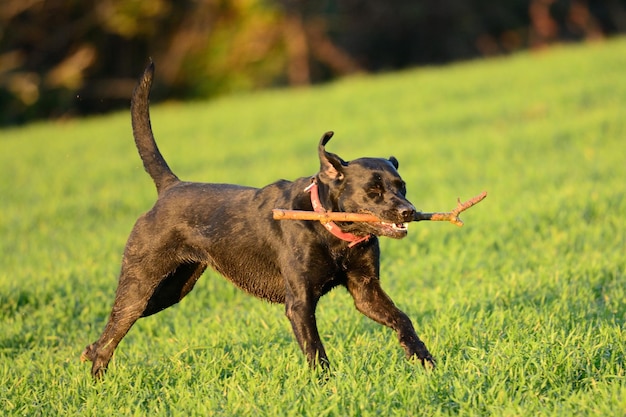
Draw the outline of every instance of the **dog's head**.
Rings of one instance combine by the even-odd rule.
[[[338,224],[342,230],[357,235],[365,235],[372,234],[400,239],[407,235],[407,223],[413,220],[416,211],[414,206],[406,199],[406,185],[398,173],[398,160],[392,156],[388,159],[380,158],[361,158],[348,162],[336,155],[325,150],[325,146],[332,136],[334,132],[326,132],[321,139],[318,148],[320,164],[320,171],[317,177],[321,202],[327,210],[343,212],[366,213],[375,215],[383,221],[379,223],[356,222],[352,223],[342,222]]]

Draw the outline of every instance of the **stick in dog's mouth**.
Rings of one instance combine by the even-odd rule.
[[[323,223],[334,222],[361,222],[378,223],[384,227],[388,227],[396,231],[406,231],[408,227],[408,223],[395,223],[385,222],[373,214],[363,213],[333,212],[320,213],[312,211],[277,209],[273,209],[273,218],[276,220],[312,220],[319,221]],[[463,221],[458,217],[461,213],[486,198],[488,192],[484,192],[463,203],[459,199],[456,208],[449,212],[438,212],[432,213],[416,212],[413,221],[448,221],[459,226],[463,226]]]

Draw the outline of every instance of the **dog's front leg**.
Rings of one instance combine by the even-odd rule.
[[[319,364],[324,368],[328,368],[329,362],[318,332],[316,321],[315,312],[316,305],[318,300],[309,292],[307,288],[303,288],[301,283],[288,285],[285,303],[285,313],[291,323],[293,331],[302,351],[306,355],[309,365],[314,368]]]
[[[349,274],[347,283],[347,287],[354,300],[356,308],[362,313],[373,320],[379,323],[391,328],[396,331],[401,345],[404,349],[408,358],[418,357],[424,367],[428,366],[435,367],[435,361],[423,342],[418,337],[411,321],[405,313],[398,309],[388,295],[382,290],[377,274],[366,276],[359,274]]]

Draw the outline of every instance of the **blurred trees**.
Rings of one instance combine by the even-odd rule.
[[[626,0],[437,0],[149,0],[1,0],[0,5],[0,124],[11,124],[39,118],[99,112],[127,105],[135,80],[150,56],[157,63],[157,84],[155,93],[180,98],[200,97],[278,85],[303,85],[357,72],[391,70],[419,64],[443,63],[455,60],[508,53],[525,48],[539,48],[558,42],[601,38],[626,31]]]

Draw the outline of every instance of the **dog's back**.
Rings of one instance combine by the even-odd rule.
[[[282,196],[292,188],[292,182],[281,181],[259,189],[229,184],[196,183],[180,181],[163,191],[152,209],[138,219],[127,245],[127,252],[141,251],[146,245],[146,237],[154,242],[164,242],[167,246],[149,251],[161,254],[154,262],[158,263],[168,259],[163,254],[171,254],[175,263],[196,262],[213,268],[240,288],[255,296],[272,302],[283,303],[285,299],[285,287],[281,272],[275,261],[277,251],[285,245],[281,228],[288,225],[281,225],[272,219],[271,212],[275,205],[290,206],[294,203]],[[149,257],[151,253],[141,255]]]

